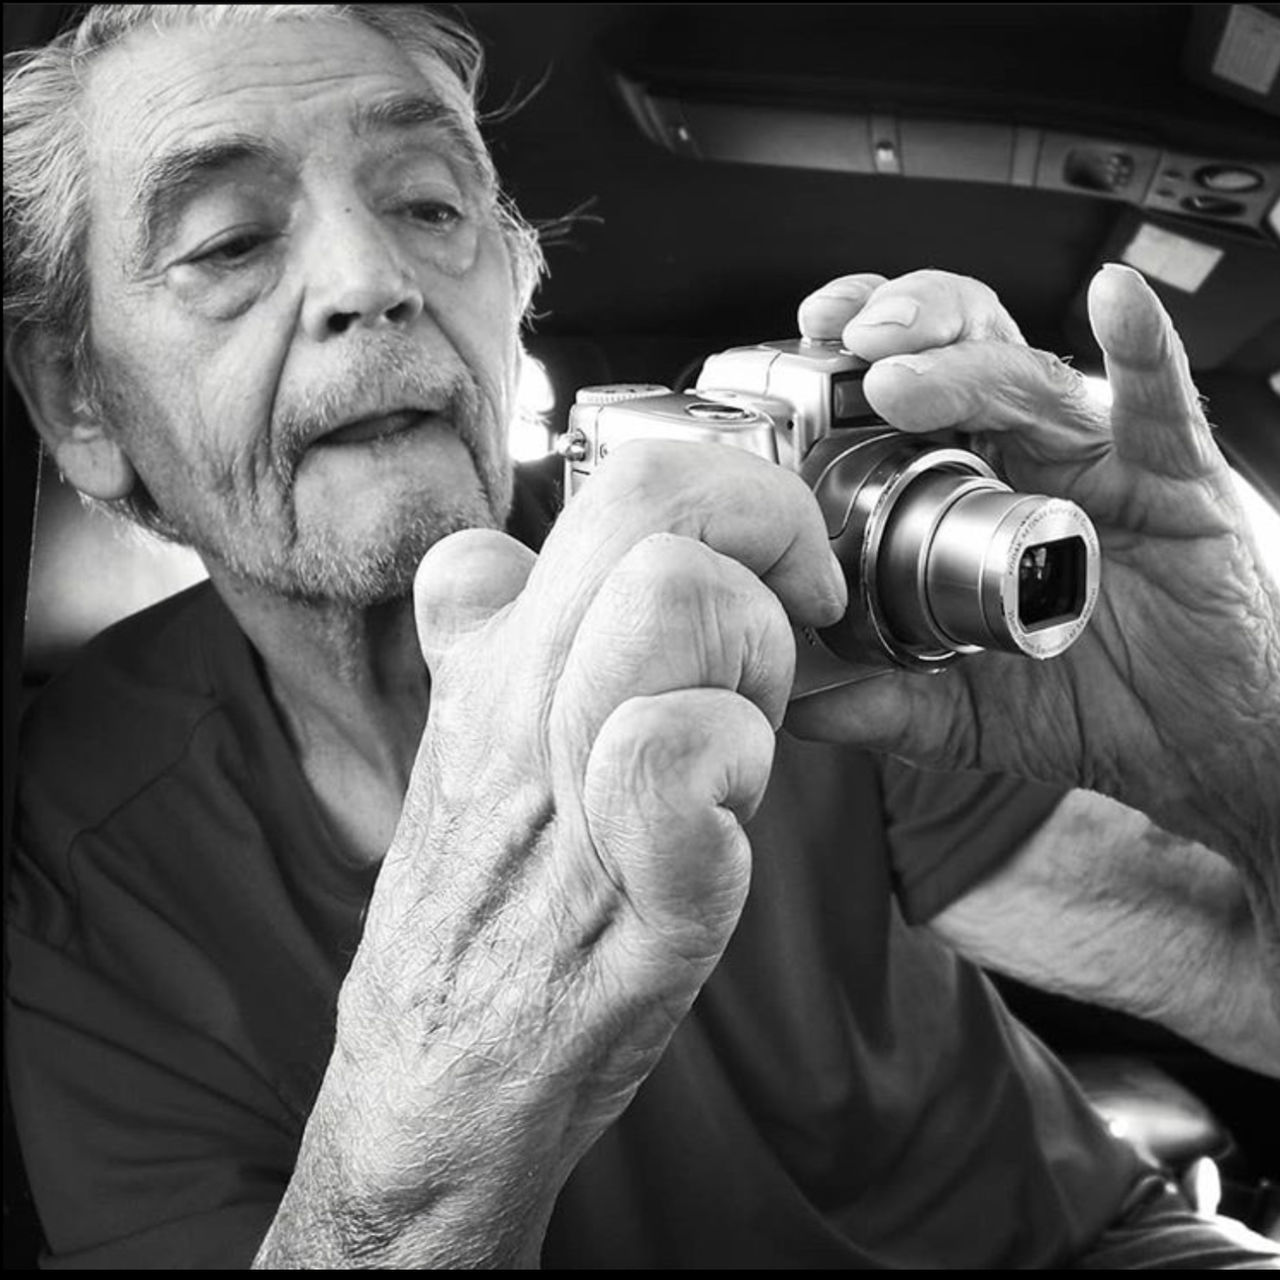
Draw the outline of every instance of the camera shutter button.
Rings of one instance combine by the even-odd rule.
[[[742,407],[720,402],[705,400],[696,400],[685,406],[685,413],[691,417],[704,421],[727,422],[740,422],[753,419],[756,415],[749,410]]]

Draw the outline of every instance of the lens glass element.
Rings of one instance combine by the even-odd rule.
[[[1086,546],[1080,537],[1069,537],[1027,547],[1020,558],[1018,570],[1018,615],[1021,625],[1029,631],[1071,619],[1079,614],[1084,598],[1086,574]]]

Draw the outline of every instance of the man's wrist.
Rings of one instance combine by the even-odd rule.
[[[449,1169],[474,1164],[469,1153],[451,1160],[428,1124],[416,1124],[391,1116],[385,1100],[404,1089],[404,1080],[375,1084],[367,1074],[357,1088],[364,1096],[357,1100],[344,1067],[333,1062],[309,1119],[291,1181],[253,1266],[257,1269],[314,1268],[481,1268],[537,1266],[552,1198],[542,1213],[501,1185],[501,1177],[476,1181],[450,1176]],[[373,1118],[379,1109],[388,1119]]]
[[[426,1046],[401,1042],[395,1033],[413,1021],[403,1010],[390,1009],[358,959],[340,994],[335,1046],[303,1136],[292,1178],[254,1264],[258,1269],[308,1267],[420,1267],[475,1268],[536,1267],[558,1188],[555,1164],[529,1138],[530,1120],[515,1105],[502,1115],[488,1090],[483,1098],[466,1088],[444,1064],[427,1062]],[[556,1111],[543,1098],[527,1100],[535,1113]],[[440,1042],[452,1045],[458,1037],[442,1031]]]
[[[1275,793],[1276,768],[1280,761],[1280,717],[1268,723],[1244,727],[1238,735],[1210,734],[1199,750],[1188,749],[1187,757],[1155,783],[1161,798],[1156,804],[1142,806],[1160,825],[1203,843],[1229,860],[1246,874],[1272,882],[1280,898],[1280,806]],[[1168,774],[1177,772],[1185,779],[1179,794],[1168,795]]]

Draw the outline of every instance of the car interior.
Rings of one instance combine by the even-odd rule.
[[[833,276],[869,270],[892,277],[926,266],[975,277],[995,289],[1031,344],[1069,357],[1084,374],[1102,373],[1085,314],[1085,287],[1102,262],[1121,261],[1141,270],[1175,320],[1220,444],[1236,471],[1280,574],[1280,4],[521,4],[451,5],[486,46],[485,126],[506,191],[543,234],[549,269],[526,334],[531,380],[519,448],[527,458],[552,450],[580,387],[621,381],[691,387],[705,357],[732,346],[792,336],[798,300]],[[1069,1062],[1106,1119],[1197,1198],[1280,1242],[1280,1091],[1272,1080],[1223,1062],[1147,1022],[1034,991],[993,974],[1012,1008]],[[22,405],[6,375],[4,394],[5,879],[20,710],[100,628],[204,576],[195,554],[145,539],[83,505],[41,458]],[[40,1243],[5,1105],[5,1267],[31,1266]],[[5,52],[50,38],[79,6],[6,4]]]

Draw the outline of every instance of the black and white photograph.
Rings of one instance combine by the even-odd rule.
[[[4,19],[4,1269],[1280,1269],[1280,4],[495,4],[5,4]]]

